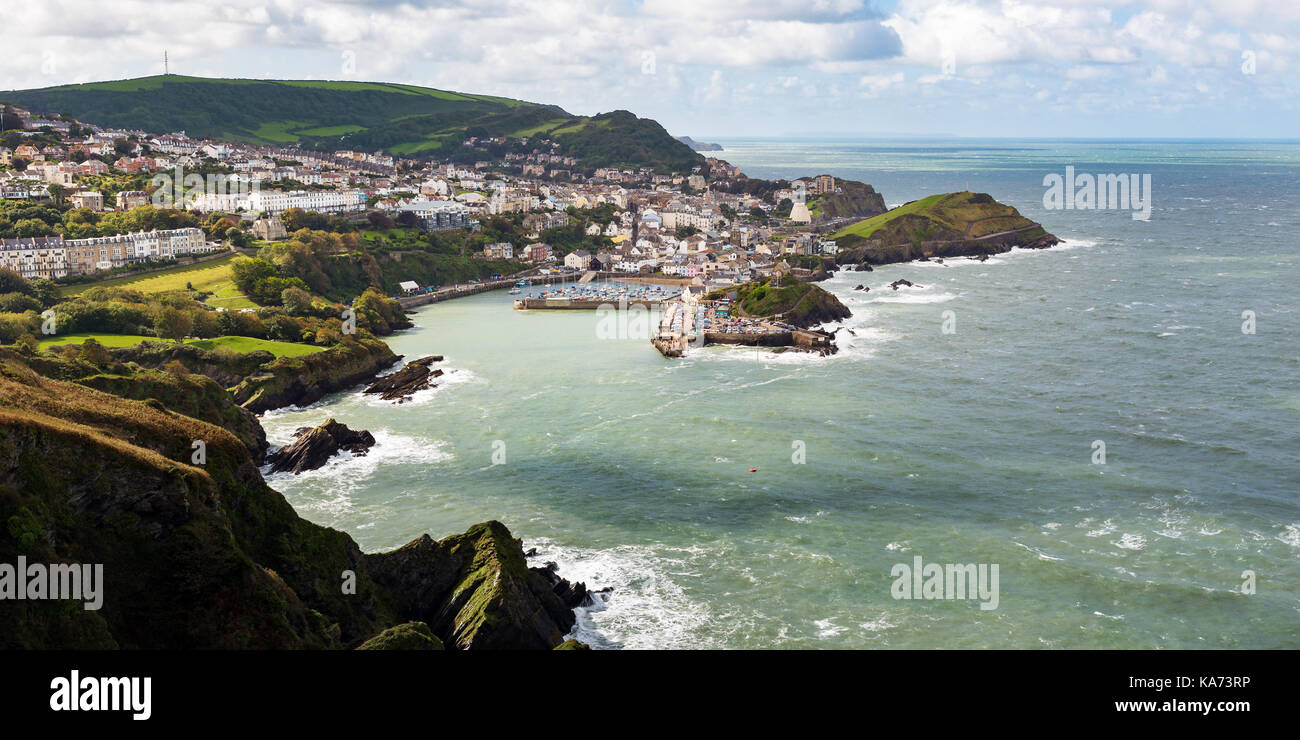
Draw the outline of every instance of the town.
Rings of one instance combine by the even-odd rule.
[[[139,270],[288,238],[304,220],[294,214],[320,214],[315,223],[359,230],[406,228],[428,233],[459,229],[480,237],[468,240],[474,256],[544,273],[591,272],[671,278],[713,288],[768,277],[777,267],[806,276],[838,249],[826,236],[841,219],[816,219],[817,199],[839,192],[841,184],[828,174],[790,183],[751,180],[725,161],[712,159],[688,172],[658,172],[653,168],[585,168],[546,139],[468,138],[463,147],[485,156],[470,163],[405,159],[381,153],[262,146],[102,127],[67,117],[36,114],[18,106],[2,105],[0,117],[0,263],[27,278],[59,282]],[[494,219],[510,219],[516,238],[490,241],[482,225]],[[400,290],[410,294],[436,288],[412,274]]]

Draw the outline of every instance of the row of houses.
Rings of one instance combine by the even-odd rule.
[[[217,246],[206,242],[202,230],[190,227],[173,230],[163,230],[79,239],[65,239],[61,236],[0,239],[0,266],[15,270],[27,279],[45,278],[50,279],[98,271],[156,260],[216,251]]]

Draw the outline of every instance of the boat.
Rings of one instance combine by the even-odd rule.
[[[515,286],[509,290],[509,294],[514,295],[520,294],[522,292],[519,286]]]

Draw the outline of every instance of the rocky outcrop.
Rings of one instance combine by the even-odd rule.
[[[500,522],[491,521],[473,526],[467,533],[436,541],[426,535],[394,551],[366,556],[368,567],[376,581],[398,596],[398,612],[428,623],[445,644],[458,649],[493,649],[554,648],[577,621],[570,607],[557,595],[555,583],[527,566],[521,545]]]
[[[896,291],[901,287],[923,287],[916,285],[910,281],[905,279],[899,279],[891,283],[889,287]]]
[[[1059,239],[1009,205],[999,203],[986,193],[959,192],[936,195],[906,204],[879,216],[845,227],[833,235],[839,247],[835,260],[840,264],[876,265],[962,256],[976,257],[1002,253],[1014,247],[1036,249],[1054,246]]]
[[[379,634],[367,640],[356,649],[361,650],[445,651],[445,645],[432,632],[428,625],[422,622],[408,622],[385,630]]]
[[[306,406],[319,400],[329,393],[344,390],[371,378],[400,359],[381,341],[371,338],[346,337],[345,341],[324,351],[295,357],[280,357],[230,390],[237,404],[255,413],[292,405]]]
[[[432,380],[443,375],[443,370],[431,368],[432,363],[443,361],[443,355],[431,355],[410,362],[394,373],[378,378],[363,391],[368,394],[378,394],[382,400],[392,400],[403,403],[418,391],[434,387]]]
[[[331,458],[342,450],[349,451],[355,456],[363,456],[375,442],[374,437],[366,430],[353,430],[331,418],[319,426],[298,428],[294,441],[267,456],[271,472],[291,472],[295,474],[321,467]]]
[[[157,399],[133,400],[39,375],[15,351],[0,347],[0,523],[0,562],[87,563],[103,564],[102,609],[87,611],[65,601],[28,600],[9,602],[0,611],[0,649],[290,649],[423,644],[420,627],[391,628],[424,621],[436,639],[451,648],[551,648],[561,643],[576,619],[562,597],[577,594],[527,567],[521,545],[500,522],[489,522],[438,542],[426,535],[392,553],[365,555],[348,534],[301,519],[281,494],[266,485],[246,444],[222,427],[172,411]],[[205,457],[196,459],[193,441],[204,441]]]
[[[572,583],[558,576],[558,565],[553,562],[547,562],[542,568],[535,567],[530,569],[548,580],[552,586],[552,590],[568,608],[573,609],[587,604],[592,598],[583,582]]]

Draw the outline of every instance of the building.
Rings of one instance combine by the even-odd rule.
[[[525,217],[522,222],[523,227],[528,231],[533,232],[539,232],[546,229],[556,228],[568,225],[570,220],[566,212],[551,212],[531,214]]]
[[[287,237],[287,231],[281,219],[277,216],[269,216],[255,220],[252,226],[252,230],[255,236],[264,241],[270,241]]]
[[[12,269],[28,279],[44,278],[49,279],[66,276],[68,272],[67,246],[61,236],[28,238],[0,239],[0,266]]]
[[[469,210],[465,205],[454,201],[440,200],[418,200],[399,207],[398,212],[411,212],[417,217],[423,230],[428,231],[457,228],[462,228],[470,225]]]
[[[483,256],[488,259],[509,260],[514,258],[514,248],[512,243],[508,242],[487,244],[483,249]]]
[[[149,204],[149,197],[147,192],[143,191],[122,191],[117,193],[116,198],[116,210],[129,210],[136,207]]]
[[[577,250],[565,256],[564,263],[566,267],[583,270],[588,269],[592,260],[592,256],[590,252],[586,250]]]
[[[78,208],[83,208],[95,211],[99,211],[103,210],[104,202],[104,195],[98,191],[84,190],[72,194],[69,199],[74,206]]]
[[[542,243],[538,243],[527,246],[522,250],[524,258],[529,261],[535,263],[541,263],[553,259],[554,255],[554,250],[550,245]]]
[[[209,212],[214,211],[232,212],[241,210],[252,213],[264,212],[270,214],[278,214],[293,208],[324,213],[352,212],[364,210],[367,198],[362,190],[286,191],[257,189],[245,192],[221,193],[208,193],[200,195],[186,205],[190,208]]]
[[[68,274],[79,274],[159,259],[170,259],[182,255],[197,254],[215,251],[216,247],[207,243],[201,229],[190,227],[180,229],[135,233],[70,240],[65,241]]]

